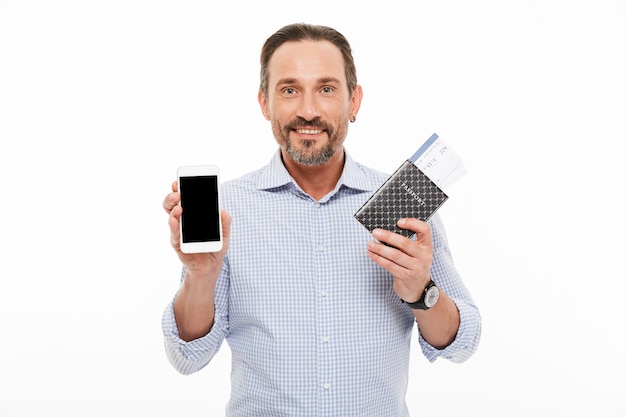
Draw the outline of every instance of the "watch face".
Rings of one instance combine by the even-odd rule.
[[[430,308],[435,305],[438,299],[439,295],[439,291],[438,287],[434,286],[432,286],[426,293],[424,302],[427,307]]]

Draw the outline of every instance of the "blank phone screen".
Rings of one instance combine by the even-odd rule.
[[[219,220],[218,187],[218,180],[217,176],[194,176],[192,177],[181,177],[179,181],[180,185],[181,205],[183,209],[183,213],[181,218],[182,234],[182,242],[185,243],[215,241],[220,241]]]

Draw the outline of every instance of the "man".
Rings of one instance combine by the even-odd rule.
[[[266,41],[261,54],[261,81],[258,99],[263,115],[270,123],[280,148],[268,166],[222,185],[224,249],[218,253],[186,255],[180,251],[179,220],[182,211],[175,183],[162,204],[169,215],[171,243],[183,265],[181,288],[162,316],[167,358],[180,373],[187,374],[203,369],[227,339],[232,352],[231,397],[226,409],[229,416],[398,416],[409,416],[405,401],[409,364],[410,339],[416,321],[420,346],[430,362],[440,357],[456,362],[465,361],[477,349],[481,327],[480,315],[453,265],[440,218],[436,214],[428,223],[413,219],[398,219],[398,226],[416,232],[414,240],[382,229],[369,233],[352,215],[388,177],[353,161],[343,147],[349,124],[355,121],[362,100],[362,89],[357,80],[349,43],[339,32],[327,27],[295,23],[279,30]],[[441,292],[432,308],[411,303],[422,301],[425,290],[436,284]]]

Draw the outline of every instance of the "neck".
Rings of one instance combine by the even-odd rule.
[[[300,187],[315,200],[319,200],[335,188],[343,171],[345,157],[343,148],[338,151],[327,161],[323,165],[311,166],[301,165],[289,157],[285,152],[281,152],[283,163],[289,173]]]

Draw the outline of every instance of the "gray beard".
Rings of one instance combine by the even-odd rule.
[[[338,148],[331,146],[334,144],[329,143],[319,151],[312,154],[305,151],[305,152],[296,149],[291,146],[291,141],[288,141],[285,148],[285,151],[293,160],[302,165],[309,166],[316,166],[324,164],[326,162],[334,155]],[[304,142],[305,148],[309,148],[315,143],[312,141],[308,142]]]

